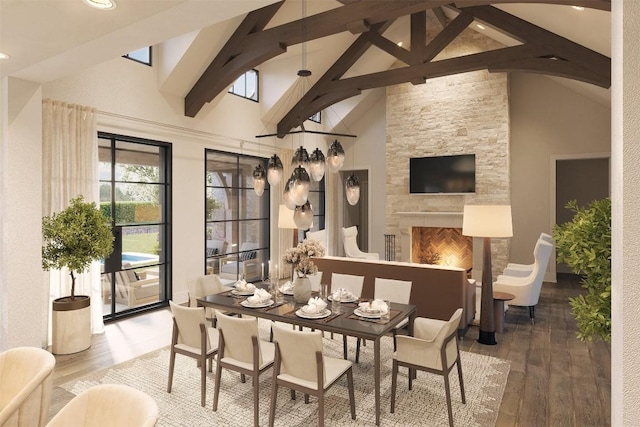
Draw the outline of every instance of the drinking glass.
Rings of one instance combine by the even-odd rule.
[[[322,284],[321,282],[320,287],[320,298],[325,301],[327,300],[328,294],[328,284]]]
[[[332,298],[331,306],[331,310],[332,312],[337,314],[341,313],[341,304],[340,299]]]
[[[381,319],[384,321],[388,321],[390,318],[390,313],[391,305],[390,307],[391,302],[388,300],[383,300],[387,307],[387,311],[386,312],[382,314]]]

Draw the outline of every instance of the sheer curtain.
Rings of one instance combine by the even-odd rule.
[[[277,264],[281,266],[279,269],[278,274],[279,278],[288,277],[290,274],[284,266],[282,262],[282,257],[285,251],[292,246],[294,233],[299,230],[285,229],[278,229],[279,253],[277,259],[278,260]],[[278,154],[283,164],[283,177],[279,185],[275,187],[279,193],[277,198],[278,202],[278,205],[282,205],[282,195],[286,184],[292,173],[291,160],[293,156],[293,150],[286,148],[280,148]]]
[[[86,201],[99,203],[98,177],[97,112],[92,108],[55,100],[45,99],[43,103],[43,134],[42,167],[43,189],[42,195],[43,217],[66,208],[72,198],[83,194]],[[104,331],[99,262],[95,262],[87,272],[76,277],[76,295],[90,295],[91,301],[92,332],[99,333]],[[70,295],[71,280],[67,269],[60,271],[49,271],[50,287],[50,300],[47,309],[49,313],[49,343],[51,343],[51,301],[57,298]]]

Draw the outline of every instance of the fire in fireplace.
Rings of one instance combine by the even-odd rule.
[[[447,266],[453,266],[463,268],[467,270],[471,269],[473,265],[473,246],[472,237],[462,235],[462,228],[415,227],[411,228],[411,262]]]

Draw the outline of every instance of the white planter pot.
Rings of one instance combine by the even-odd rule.
[[[68,354],[80,352],[90,347],[91,341],[91,323],[90,300],[89,296],[76,296],[75,301],[63,301],[67,298],[58,299],[53,302],[52,321],[52,354]]]

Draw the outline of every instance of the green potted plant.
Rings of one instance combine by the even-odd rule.
[[[65,209],[42,219],[43,244],[42,251],[42,268],[47,271],[53,269],[68,269],[71,280],[71,295],[53,301],[53,316],[52,323],[53,329],[52,352],[56,354],[66,354],[73,353],[89,348],[91,333],[90,296],[75,294],[76,274],[87,271],[92,262],[108,257],[113,249],[113,237],[110,222],[101,212],[95,203],[85,202],[83,195],[70,200],[70,205]]]
[[[577,334],[578,338],[590,341],[594,338],[600,338],[609,342],[611,338],[611,202],[609,198],[594,201],[585,208],[578,207],[576,200],[569,202],[566,207],[575,212],[573,219],[566,223],[554,227],[554,239],[556,243],[557,261],[566,263],[575,273],[582,275],[581,285],[586,289],[586,293],[570,299],[573,315],[577,322],[579,330]]]

